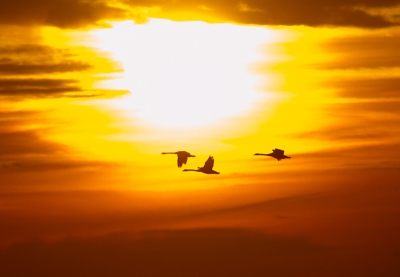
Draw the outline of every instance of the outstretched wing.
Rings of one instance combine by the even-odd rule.
[[[187,161],[188,157],[184,155],[179,155],[178,153],[178,159],[177,161],[178,167],[181,167],[182,165],[187,163]]]
[[[280,155],[283,155],[284,154],[284,150],[278,149],[276,147],[273,151],[273,153]]]
[[[209,157],[205,163],[203,169],[208,170],[212,170],[214,163],[214,158],[211,156],[209,156]]]

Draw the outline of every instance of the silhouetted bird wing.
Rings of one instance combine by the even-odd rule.
[[[177,161],[178,167],[181,167],[182,165],[187,163],[188,156],[182,155],[178,155],[178,159]]]
[[[208,170],[212,170],[214,164],[214,160],[212,156],[210,156],[205,163],[203,167],[203,169]]]
[[[274,155],[275,154],[282,155],[284,154],[284,150],[278,149],[277,148],[273,150]]]

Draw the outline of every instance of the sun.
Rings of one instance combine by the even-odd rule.
[[[147,124],[164,127],[175,127],[179,128],[203,126],[239,115],[252,109],[252,105],[267,95],[256,89],[260,76],[253,75],[249,70],[249,66],[260,59],[260,55],[257,51],[257,47],[273,39],[274,31],[261,27],[242,26],[230,24],[209,24],[202,22],[176,22],[165,20],[154,19],[145,24],[136,24],[130,21],[115,23],[111,29],[96,30],[92,33],[97,39],[97,47],[112,54],[113,58],[120,62],[124,68],[123,78],[111,81],[106,85],[116,88],[129,90],[130,94],[111,102],[114,107],[124,111],[130,116],[140,120]]]

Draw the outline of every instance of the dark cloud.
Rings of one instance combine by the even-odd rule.
[[[0,265],[7,276],[70,276],[72,271],[74,276],[108,276],[114,274],[121,276],[296,276],[322,275],[327,276],[353,276],[356,270],[360,276],[378,275],[385,268],[385,276],[396,276],[399,272],[397,250],[399,245],[398,234],[400,226],[398,220],[398,180],[400,171],[368,170],[336,170],[322,172],[322,176],[329,175],[323,182],[315,178],[315,171],[311,171],[315,185],[324,189],[322,193],[309,193],[293,196],[293,189],[306,185],[311,180],[296,174],[292,182],[278,184],[291,189],[290,197],[281,197],[253,203],[222,206],[210,204],[197,207],[183,208],[182,199],[198,199],[199,191],[181,193],[175,202],[165,203],[165,192],[155,195],[153,191],[150,198],[143,197],[144,192],[83,191],[59,190],[52,191],[1,193],[0,219],[2,223],[0,241],[14,244],[0,251]],[[262,172],[263,175],[242,186],[251,187],[260,184],[265,190],[271,179],[275,179],[270,172]],[[177,231],[176,226],[194,226],[225,226],[225,228],[191,229]],[[252,226],[252,223],[269,233],[240,228],[236,229],[230,226]],[[231,186],[225,190],[210,190],[209,195],[232,192]],[[107,235],[118,231],[131,233]],[[70,183],[76,182],[69,173]],[[242,194],[239,188],[236,195]],[[24,241],[16,244],[15,240]],[[54,242],[43,242],[47,239]]]
[[[32,4],[25,0],[18,0],[11,2],[7,0],[1,0],[0,24],[50,25],[65,28],[73,28],[94,25],[103,19],[124,19],[150,16],[177,19],[174,15],[179,14],[180,20],[203,20],[212,17],[221,22],[235,22],[245,24],[274,25],[297,25],[320,26],[326,25],[339,26],[352,26],[372,28],[378,28],[396,25],[396,15],[384,16],[380,13],[371,13],[368,9],[395,7],[400,4],[399,0],[388,0],[384,1],[366,0],[335,1],[329,0],[321,1],[309,0],[291,1],[293,0],[273,1],[249,0],[232,2],[227,0],[211,1],[212,0],[176,1],[152,0],[123,0],[107,3],[103,1],[63,0],[52,1],[48,0],[39,0]],[[154,14],[150,11],[142,13],[136,9],[153,7],[161,8],[161,12]],[[121,3],[131,7],[115,6],[111,4]]]
[[[89,60],[85,55],[83,61],[81,56],[74,53],[75,47],[67,49],[55,48],[43,45],[35,44],[23,44],[19,45],[6,45],[0,46],[0,74],[3,76],[0,80],[0,96],[7,97],[15,97],[14,100],[20,100],[24,98],[45,97],[85,97],[83,98],[111,95],[121,94],[126,92],[111,90],[106,90],[87,88],[82,87],[78,79],[62,78],[62,74],[79,72],[91,75],[98,73],[104,73],[120,71],[119,67],[102,53],[95,53],[94,50],[86,49],[90,55],[95,56],[95,62],[99,63],[103,66],[99,71],[100,65],[93,64],[93,59]],[[45,75],[47,77],[36,77]],[[81,74],[78,78],[82,78]]]
[[[327,85],[337,90],[336,94],[340,97],[350,98],[365,99],[374,99],[393,98],[400,99],[400,78],[379,78],[377,79],[352,79],[338,80],[332,81],[327,83]],[[387,103],[389,109],[393,105],[398,107],[399,103],[397,102],[393,102],[394,104]]]
[[[12,79],[0,80],[0,86],[5,83],[6,86],[0,88],[0,99],[5,102],[10,101],[16,102],[28,99],[39,98],[107,98],[119,96],[130,92],[127,90],[123,90],[91,89],[87,90],[78,85],[76,80],[52,79],[20,79],[16,80]],[[13,87],[9,84],[14,82],[16,83]],[[48,86],[44,85],[48,83]]]
[[[397,158],[400,154],[400,142],[388,142],[383,144],[372,143],[364,145],[360,144],[356,146],[333,146],[330,148],[304,153],[296,154],[296,158],[301,160],[305,164],[308,162],[329,163],[338,162],[342,165],[345,164],[352,168],[355,166],[359,168],[390,170],[400,170],[400,163]],[[395,139],[395,134],[375,134],[371,132],[366,134],[362,133],[358,135],[361,131],[357,130],[353,134],[351,128],[347,128],[340,133],[329,135],[327,131],[306,133],[305,136],[321,139],[332,139],[344,141],[349,141],[357,139],[362,140],[362,139],[366,140],[370,139],[378,141],[383,137],[386,139]]]
[[[395,100],[385,101],[374,100],[376,101],[360,102],[350,103],[346,104],[338,105],[333,109],[337,111],[341,110],[348,111],[356,111],[360,114],[366,114],[371,115],[381,113],[390,114],[394,117],[390,118],[381,118],[377,115],[376,120],[386,121],[387,120],[389,121],[394,119],[400,120],[400,115],[398,112],[400,109],[400,99]]]
[[[42,114],[38,111],[32,112],[34,111],[17,110],[15,111],[0,111],[0,130],[13,130],[12,126],[21,124],[25,120],[30,117],[33,116],[41,115]]]
[[[67,160],[63,161],[48,161],[54,158],[54,156],[49,159],[25,159],[18,161],[10,161],[1,163],[0,159],[0,172],[14,173],[17,172],[42,172],[60,170],[83,169],[93,169],[113,166],[114,164],[109,163],[92,161]],[[53,149],[56,151],[50,152],[49,146],[45,149],[42,148],[41,150],[47,150],[50,153],[59,153],[63,154],[62,150],[66,150],[59,146],[58,149]],[[32,149],[22,149],[25,153],[31,150],[32,154],[37,154],[40,150],[32,151]],[[50,145],[51,147],[51,143],[47,143]]]
[[[20,54],[26,55],[26,54],[31,56],[34,55],[46,55],[48,58],[48,54],[53,55],[56,53],[62,53],[64,54],[69,53],[64,50],[60,49],[58,49],[48,46],[36,44],[23,44],[21,45],[4,45],[0,47],[0,55],[22,55]]]
[[[311,270],[307,261],[311,259],[320,262],[334,255],[329,249],[301,238],[286,238],[238,229],[196,229],[192,230],[161,231],[138,234],[139,238],[128,234],[117,234],[104,237],[88,239],[71,238],[54,243],[47,243],[39,241],[31,241],[19,244],[1,252],[0,257],[2,272],[9,277],[18,276],[72,276],[108,276],[112,275],[125,276],[256,276],[304,276],[311,271],[320,273],[322,269],[329,269],[335,272],[337,267],[329,263],[313,266]]]
[[[72,55],[71,50],[53,48],[48,46],[31,44],[25,44],[21,45],[5,45],[0,48],[0,74],[5,75],[28,75],[41,74],[62,73],[90,70],[93,66],[86,62],[74,60],[74,58],[77,59],[76,55]]]
[[[337,143],[344,142],[351,142],[363,145],[379,141],[384,148],[386,143],[392,144],[396,140],[400,143],[397,133],[400,122],[400,117],[398,112],[400,108],[400,101],[372,101],[364,102],[360,102],[353,102],[338,104],[326,108],[326,112],[329,117],[336,119],[336,123],[318,129],[313,131],[304,133],[295,137],[302,138],[310,138],[326,140]],[[388,154],[382,153],[382,159]],[[389,148],[387,151],[390,152]]]
[[[328,25],[335,26],[352,26],[372,28],[378,28],[392,26],[398,24],[379,14],[373,14],[365,11],[369,8],[394,7],[400,3],[398,0],[377,1],[369,0],[354,0],[346,1],[342,0],[338,1],[327,0],[323,1],[307,0],[294,1],[290,0],[276,1],[272,1],[250,0],[233,2],[227,0],[213,1],[209,0],[181,1],[132,1],[126,0],[133,5],[156,6],[160,7],[167,13],[183,13],[188,12],[200,14],[198,19],[201,19],[202,15],[215,16],[222,19],[222,21],[232,21],[247,24],[272,25],[297,25],[320,26]]]
[[[46,187],[53,191],[64,187],[73,188],[85,186],[92,186],[102,182],[106,179],[99,172],[103,174],[116,168],[120,164],[87,159],[76,157],[76,152],[67,145],[50,140],[46,137],[49,132],[57,132],[57,127],[50,123],[45,111],[41,112],[23,111],[5,111],[0,113],[0,186],[2,192],[18,190],[22,188],[33,190]],[[0,204],[0,211],[3,205]]]
[[[88,89],[83,88],[77,79],[50,79],[42,78],[44,79],[21,78],[11,78],[9,79],[0,79],[0,96],[5,100],[19,101],[31,98],[59,98],[59,97],[76,98],[111,97],[128,93],[126,90]]]
[[[49,142],[42,139],[40,137],[37,133],[39,131],[25,131],[3,132],[2,133],[0,129],[0,156],[13,156],[15,157],[19,155],[45,154],[53,153],[60,150],[61,146],[54,143]]]
[[[59,73],[79,71],[83,71],[92,68],[92,66],[86,63],[80,62],[72,62],[74,61],[64,63],[48,64],[44,64],[24,63],[16,62],[10,59],[0,59],[0,74],[5,75],[15,75],[34,74],[55,73]]]
[[[14,78],[12,79],[0,79],[0,95],[11,97],[15,96],[19,98],[18,96],[33,97],[56,97],[64,94],[70,92],[79,92],[83,90],[78,84],[78,80],[66,79],[40,79]]]
[[[203,276],[218,277],[233,276],[302,276],[354,276],[355,271],[360,276],[374,276],[385,271],[385,276],[396,276],[399,272],[396,262],[396,255],[394,251],[387,253],[380,251],[374,253],[379,256],[374,259],[364,248],[361,252],[353,249],[347,253],[348,248],[338,249],[323,246],[304,238],[294,237],[284,237],[241,229],[194,229],[190,230],[166,230],[133,234],[124,233],[92,238],[70,238],[52,243],[38,240],[32,240],[17,244],[0,252],[0,264],[5,275],[10,277],[19,276],[73,276],[98,277],[115,275],[122,276],[191,276],[198,277]]]
[[[400,67],[400,56],[397,45],[400,45],[400,34],[397,29],[387,33],[385,32],[360,35],[355,35],[352,37],[336,37],[333,39],[322,44],[321,48],[328,53],[336,56],[334,62],[327,63],[316,65],[316,68],[321,69],[338,69],[361,68],[371,68],[396,67]]]
[[[45,115],[41,112],[13,111],[8,112],[0,112],[0,173],[8,172],[36,170],[37,171],[51,169],[57,169],[68,168],[68,164],[72,161],[65,158],[68,148],[64,145],[47,140],[42,136],[49,130],[37,128],[32,128],[28,125],[38,123],[45,124]],[[64,157],[65,160],[60,161],[60,157]]]
[[[126,12],[120,8],[112,7],[103,1],[63,0],[58,0],[54,1],[50,0],[39,0],[34,2],[30,2],[25,0],[17,0],[13,1],[5,0],[0,0],[0,24],[38,25],[43,25],[54,26],[64,28],[76,28],[85,27],[91,25],[96,25],[99,20],[106,19],[114,19],[123,18],[126,16]]]
[[[67,170],[79,168],[86,168],[111,167],[113,164],[104,162],[81,160],[76,160],[69,157],[70,151],[68,146],[48,140],[43,137],[49,130],[46,128],[36,128],[28,127],[32,124],[46,124],[46,117],[44,112],[20,111],[11,111],[9,112],[0,112],[0,173],[6,173],[37,172],[61,170]]]

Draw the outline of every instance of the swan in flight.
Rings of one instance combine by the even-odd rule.
[[[283,159],[289,158],[290,160],[291,157],[284,155],[284,150],[278,149],[276,148],[272,150],[273,152],[268,154],[256,153],[253,155],[257,155],[270,156],[277,159],[279,162],[282,158]]]
[[[211,156],[210,156],[205,163],[203,167],[198,167],[198,169],[185,169],[182,171],[192,171],[201,172],[207,174],[221,174],[218,172],[213,170],[214,160],[215,159]]]
[[[178,158],[177,163],[177,164],[179,168],[183,166],[182,165],[187,163],[188,157],[195,157],[195,156],[186,151],[178,151],[176,152],[163,152],[160,154],[176,154]]]

